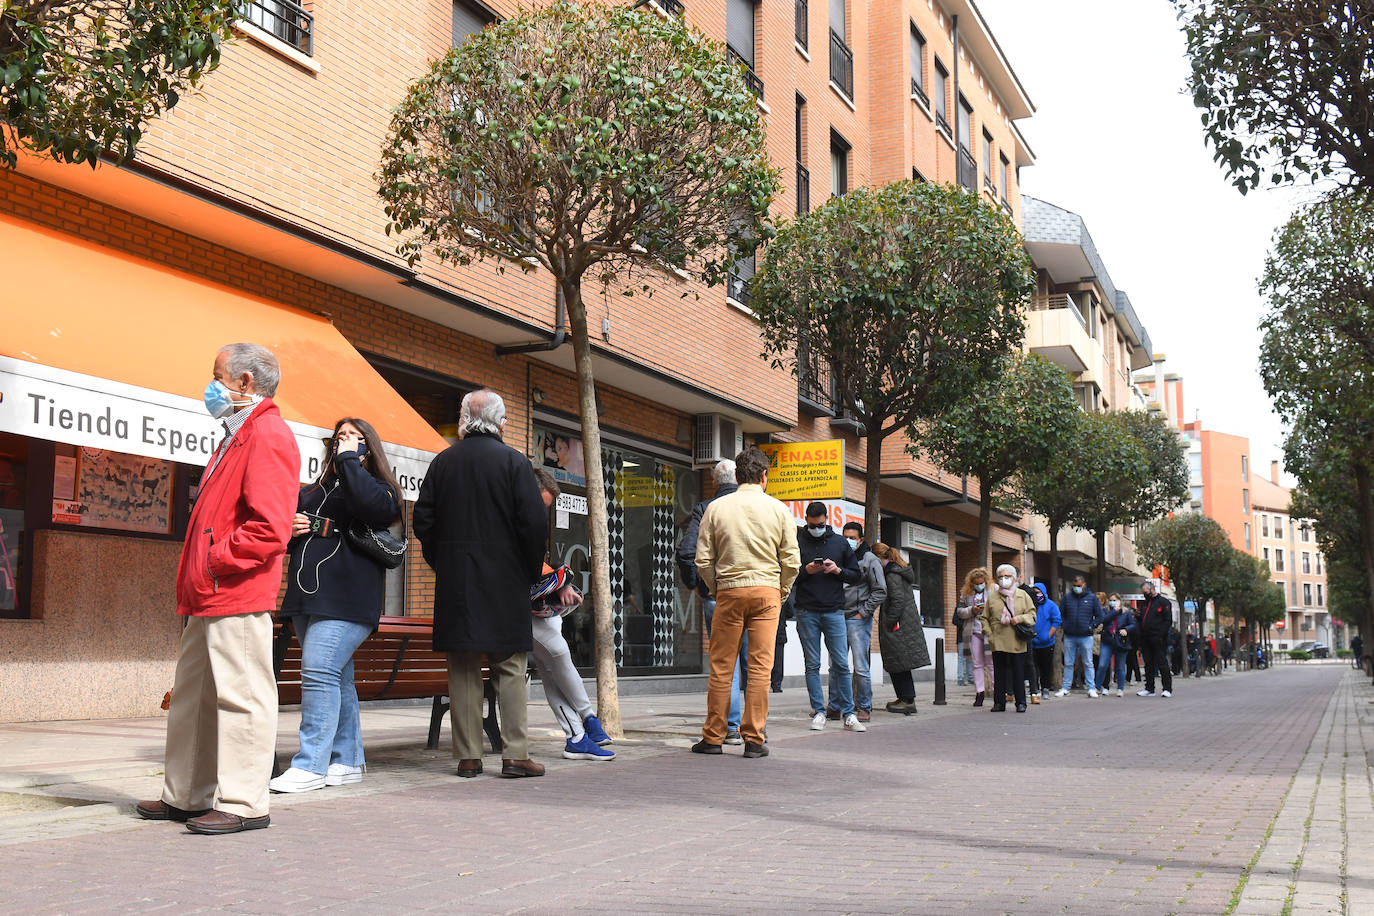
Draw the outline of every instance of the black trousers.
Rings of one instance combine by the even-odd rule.
[[[1164,690],[1172,690],[1172,675],[1165,647],[1165,638],[1161,636],[1156,637],[1146,636],[1142,638],[1142,653],[1144,658],[1145,678],[1145,688],[1151,692],[1155,690],[1156,670],[1158,672]]]
[[[1027,649],[1025,663],[1026,679],[1029,684],[1029,692],[1037,696],[1041,691],[1042,684],[1039,669],[1033,649],[1028,644]]]
[[[1126,660],[1127,682],[1133,681],[1138,682],[1141,680],[1141,673],[1139,661],[1139,653],[1138,649],[1133,648],[1127,653]]]
[[[898,699],[905,702],[912,702],[915,698],[914,676],[911,670],[903,671],[887,671],[895,693]]]
[[[1026,653],[999,652],[993,651],[994,680],[993,697],[995,707],[1005,707],[1005,697],[1009,694],[1014,695],[1016,706],[1025,706],[1027,702],[1025,679]]]
[[[779,615],[777,634],[775,638],[775,646],[774,661],[770,676],[771,687],[780,689],[784,678],[784,647],[787,641],[786,621]]]
[[[1053,676],[1054,670],[1054,657],[1055,647],[1052,643],[1050,646],[1032,649],[1034,663],[1037,670],[1041,689],[1046,690],[1052,689],[1056,682]]]

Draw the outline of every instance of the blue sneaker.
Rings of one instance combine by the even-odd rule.
[[[599,719],[596,715],[590,715],[585,718],[583,723],[586,735],[593,743],[599,746],[603,746],[611,744],[612,740],[605,732]]]
[[[612,760],[616,756],[615,752],[599,747],[588,734],[575,743],[570,739],[566,741],[562,756],[567,759],[606,761]]]

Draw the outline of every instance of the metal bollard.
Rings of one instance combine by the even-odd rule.
[[[947,706],[946,695],[944,647],[944,638],[937,638],[935,644],[935,685],[933,706]]]

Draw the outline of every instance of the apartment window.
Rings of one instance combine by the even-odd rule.
[[[913,23],[910,29],[910,63],[911,95],[923,105],[929,107],[929,99],[926,92],[923,74],[924,55],[926,41]]]
[[[957,121],[957,144],[966,151],[972,144],[972,106],[961,93],[958,100]]]
[[[848,161],[851,146],[841,136],[832,130],[830,148],[831,184],[831,196],[841,196],[849,190]]]
[[[485,10],[475,5],[455,0],[452,9],[452,47],[458,47],[465,43],[470,36],[480,32],[495,19]]]
[[[799,93],[795,98],[795,148],[797,183],[797,216],[810,212],[810,186],[809,171],[804,164],[805,158],[805,100]]]
[[[1261,531],[1262,536],[1266,537],[1270,536],[1269,516],[1262,514],[1260,515]]]
[[[1300,528],[1300,535],[1302,543],[1310,543],[1311,539],[1311,526],[1307,524],[1303,524]]]
[[[1191,492],[1191,501],[1201,504],[1203,497],[1203,486],[1193,486],[1190,488]]]
[[[1315,556],[1315,574],[1320,576],[1323,572],[1322,565],[1322,554],[1318,551]]]
[[[1242,454],[1241,459],[1241,473],[1242,481],[1248,482],[1248,456]]]
[[[313,16],[294,0],[244,0],[239,5],[238,14],[241,19],[254,25],[306,55],[313,55]]]
[[[1283,523],[1283,518],[1280,516],[1275,516],[1273,521],[1274,527],[1274,537],[1281,540],[1284,536]],[[1244,492],[1248,494],[1248,490]]]
[[[1193,478],[1200,479],[1202,476],[1202,457],[1200,452],[1193,451],[1189,455],[1189,461],[1190,473]],[[1267,535],[1267,529],[1264,533]]]
[[[1302,588],[1302,596],[1304,606],[1311,606],[1313,603],[1313,596],[1312,585],[1309,583],[1303,583]],[[1309,616],[1307,619],[1310,625],[1311,618]]]
[[[951,129],[948,120],[948,71],[936,57],[934,63],[935,82],[934,89],[935,112],[937,128],[950,137]]]
[[[830,51],[829,60],[831,80],[849,100],[854,98],[853,81],[853,53],[847,44],[846,13],[846,0],[830,0],[829,11],[829,25]]]
[[[1322,583],[1317,583],[1315,587],[1316,589],[1316,605],[1320,607],[1324,606],[1324,592]]]
[[[1248,523],[1244,523],[1244,543],[1246,551],[1251,549],[1251,524],[1247,522]]]
[[[983,170],[983,182],[985,190],[991,195],[996,196],[994,183],[993,154],[993,138],[987,130],[982,130],[983,148],[982,152]]]
[[[1271,562],[1271,551],[1269,547],[1263,547],[1263,558],[1265,562]]]
[[[761,99],[764,93],[763,82],[755,71],[755,35],[756,5],[754,0],[727,0],[727,57],[744,67],[744,79],[748,87]]]
[[[1000,190],[1001,198],[1004,203],[1009,203],[1009,190],[1010,162],[1004,154],[999,154],[1000,165],[1001,167],[1000,176]]]
[[[1248,488],[1242,490],[1243,514],[1250,514],[1250,494]],[[1277,524],[1277,518],[1276,520],[1276,526]]]
[[[808,47],[808,31],[809,17],[808,0],[795,0],[795,43],[805,51]]]
[[[912,180],[919,183],[924,183],[928,181],[917,168],[913,168],[912,173]]]
[[[1301,570],[1304,575],[1312,575],[1311,556],[1309,552],[1303,551],[1301,555]]]
[[[1279,572],[1285,572],[1284,551],[1282,548],[1276,548],[1274,552],[1274,571]]]

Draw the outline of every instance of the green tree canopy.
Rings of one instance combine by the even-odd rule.
[[[1067,518],[1069,524],[1092,533],[1096,542],[1095,586],[1104,589],[1106,580],[1105,535],[1112,527],[1137,521],[1143,493],[1153,486],[1151,457],[1147,450],[1149,446],[1137,435],[1133,417],[1149,418],[1144,413],[1112,411],[1085,414],[1081,422],[1085,448],[1091,453],[1081,467],[1077,483],[1079,498],[1070,509]]]
[[[105,153],[124,160],[132,157],[146,123],[175,106],[186,89],[195,85],[219,62],[221,46],[234,15],[234,0],[6,0],[0,6],[0,165],[14,169],[21,148],[69,163],[88,163],[93,169]]]
[[[980,378],[966,396],[931,422],[922,425],[916,438],[935,464],[950,474],[977,478],[982,496],[979,508],[979,565],[990,565],[990,523],[993,501],[1011,509],[1021,505],[1021,495],[1013,483],[1019,474],[1033,475],[1046,468],[1064,437],[1074,434],[1078,409],[1069,378],[1061,368],[1036,355],[1012,354],[1006,357],[1001,373]]]
[[[1232,559],[1235,550],[1221,525],[1214,520],[1196,513],[1183,513],[1156,520],[1140,532],[1136,542],[1137,550],[1144,563],[1149,566],[1160,565],[1166,567],[1178,597],[1180,628],[1181,633],[1187,625],[1183,602],[1194,601],[1200,613],[1204,611],[1207,601],[1224,594],[1229,586],[1228,577],[1233,574],[1234,566]]]
[[[1266,171],[1275,185],[1305,177],[1338,176],[1356,186],[1374,187],[1374,108],[1367,102],[1374,94],[1374,6],[1367,0],[1308,0],[1298,3],[1269,0],[1174,0],[1186,37],[1191,66],[1189,86],[1216,158],[1242,193],[1257,187]]]
[[[392,232],[401,234],[398,250],[413,264],[424,254],[462,264],[489,258],[551,273],[567,309],[578,379],[579,409],[585,456],[599,707],[608,731],[619,732],[605,489],[583,281],[588,276],[606,282],[635,268],[694,270],[712,283],[723,278],[732,259],[767,236],[768,207],[779,183],[769,162],[757,102],[722,46],[676,20],[642,10],[557,0],[489,27],[437,61],[410,88],[393,117],[377,178]]]
[[[1019,350],[1024,328],[1021,310],[1033,287],[1030,264],[1015,225],[1001,210],[954,186],[901,180],[879,189],[858,188],[785,225],[767,248],[763,264],[753,280],[751,301],[765,344],[765,354],[778,368],[794,362],[799,347],[833,370],[843,406],[863,424],[867,437],[866,522],[877,531],[882,441],[948,409],[979,384],[997,375],[1006,356]]]

